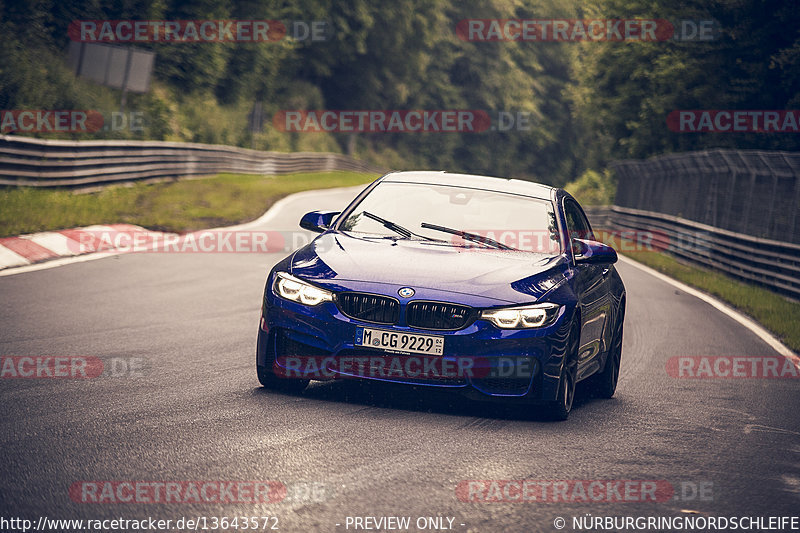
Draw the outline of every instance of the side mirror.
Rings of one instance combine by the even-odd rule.
[[[618,261],[618,257],[616,252],[612,247],[596,241],[585,239],[573,239],[575,254],[574,258],[576,264],[612,264]]]
[[[300,227],[307,230],[319,233],[326,231],[332,223],[335,218],[340,212],[334,211],[313,211],[308,213],[307,213],[301,218]]]

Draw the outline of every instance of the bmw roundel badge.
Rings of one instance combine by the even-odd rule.
[[[415,293],[414,289],[413,289],[409,287],[403,287],[398,290],[398,294],[402,297],[404,298],[408,298],[412,297]]]

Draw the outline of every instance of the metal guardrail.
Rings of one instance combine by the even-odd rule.
[[[629,231],[654,250],[667,252],[684,260],[751,282],[761,285],[794,298],[800,298],[800,244],[776,241],[734,232],[670,215],[618,206],[588,207],[585,211],[595,229],[611,230],[615,236],[625,238],[625,231]],[[646,240],[641,238],[641,232],[647,232]]]
[[[13,185],[43,187],[68,187],[110,184],[120,182],[209,175],[225,172],[269,175],[298,172],[334,171],[338,170],[384,174],[385,170],[342,154],[326,153],[294,153],[266,152],[222,145],[151,141],[112,140],[80,141],[46,140],[16,136],[0,135],[0,185]]]

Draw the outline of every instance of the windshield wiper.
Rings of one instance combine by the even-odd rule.
[[[513,250],[513,248],[490,238],[477,234],[423,222],[421,225],[422,228],[445,232],[458,236],[464,239],[486,245],[492,247],[505,250]]]
[[[410,239],[414,236],[431,241],[436,241],[436,239],[417,234],[406,228],[398,224],[378,216],[366,211],[361,212],[367,217],[380,223],[385,227],[405,237]]]

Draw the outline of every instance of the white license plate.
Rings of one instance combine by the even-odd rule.
[[[415,353],[433,355],[443,355],[444,337],[382,330],[367,328],[357,328],[356,333],[355,345],[403,353]]]

